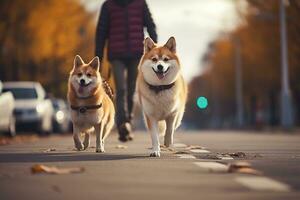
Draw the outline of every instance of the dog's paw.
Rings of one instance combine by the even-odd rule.
[[[82,143],[75,143],[75,148],[79,151],[83,151],[85,149]]]
[[[160,151],[153,151],[150,153],[150,157],[160,157]]]
[[[84,150],[88,148],[90,143],[90,141],[89,140],[85,140],[83,143],[83,146]]]
[[[96,153],[104,153],[105,152],[104,148],[96,148]]]

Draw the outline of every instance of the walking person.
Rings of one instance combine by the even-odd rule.
[[[145,0],[106,0],[102,5],[96,31],[96,46],[95,53],[102,61],[104,49],[104,47],[107,40],[108,52],[108,60],[112,65],[112,69],[114,76],[116,88],[116,111],[117,117],[116,121],[119,135],[119,140],[125,142],[132,139],[133,137],[131,133],[131,122],[133,117],[134,97],[139,60],[143,53],[144,27],[146,29],[150,37],[157,43],[157,38],[156,27],[147,4]]]

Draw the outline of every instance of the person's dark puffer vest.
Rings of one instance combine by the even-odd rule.
[[[96,34],[96,53],[101,59],[103,56],[103,49],[106,39],[108,39],[108,57],[111,61],[111,59],[128,58],[138,58],[142,55],[143,51],[144,27],[147,27],[147,30],[151,38],[156,41],[157,37],[155,29],[155,25],[152,19],[151,14],[145,1],[146,0],[107,0],[103,5],[101,11]]]

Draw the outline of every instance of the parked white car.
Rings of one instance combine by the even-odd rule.
[[[15,128],[15,118],[13,113],[15,105],[15,101],[13,96],[11,92],[4,92],[3,89],[3,85],[1,81],[0,82],[0,131],[11,136],[15,136],[16,133]]]
[[[16,120],[17,126],[24,126],[29,125],[30,129],[34,129],[40,133],[50,133],[52,130],[52,120],[53,108],[50,100],[46,98],[46,94],[43,88],[40,83],[36,82],[4,82],[3,86],[3,90],[12,92],[15,99],[15,108],[14,112]]]

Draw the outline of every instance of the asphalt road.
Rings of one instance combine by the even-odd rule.
[[[114,133],[108,138],[106,146],[106,153],[95,153],[95,139],[93,135],[90,149],[80,152],[75,151],[71,135],[63,136],[56,135],[21,144],[13,144],[0,146],[0,199],[82,199],[132,199],[228,199],[232,200],[251,199],[300,199],[300,134],[278,132],[274,133],[262,132],[257,133],[224,131],[220,132],[212,131],[203,132],[184,132],[176,133],[175,138],[176,146],[171,149],[163,148],[161,158],[149,158],[150,137],[144,132],[136,133],[135,140],[129,143],[122,144],[117,141],[117,137]],[[30,169],[35,164],[40,164],[65,168],[81,167],[85,169],[82,173],[58,175],[48,174],[32,174]],[[257,175],[238,173],[229,173],[223,170],[226,163],[234,163],[238,161],[245,161],[252,165],[252,169],[262,172],[262,174]],[[236,156],[228,153],[236,153],[241,152]]]

